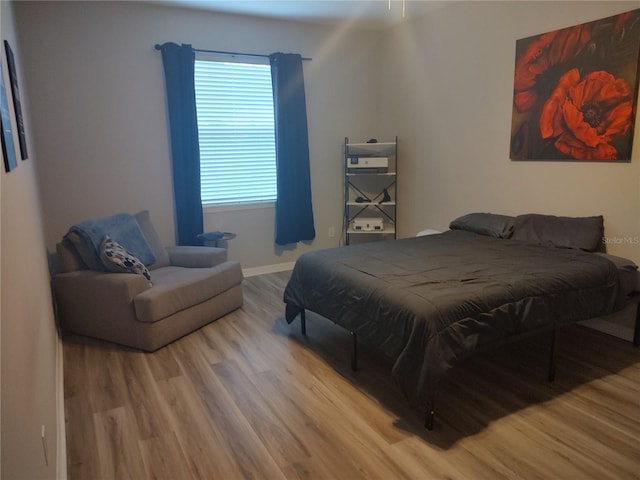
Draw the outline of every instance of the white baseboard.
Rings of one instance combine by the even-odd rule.
[[[274,273],[291,270],[293,269],[295,262],[288,262],[285,263],[255,267],[243,269],[243,273],[244,277],[248,277],[270,273]]]
[[[65,407],[64,404],[64,373],[63,350],[63,343],[61,338],[58,338],[58,342],[56,352],[56,399],[57,421],[57,446],[56,459],[57,463],[56,468],[56,478],[60,480],[66,480],[68,475],[67,470],[66,437]]]

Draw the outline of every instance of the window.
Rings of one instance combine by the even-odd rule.
[[[203,60],[195,60],[195,87],[199,135],[202,202],[204,206],[267,202],[275,201],[277,190],[273,100],[270,64],[253,64]]]

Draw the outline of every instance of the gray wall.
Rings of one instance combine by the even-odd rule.
[[[602,18],[638,8],[639,2],[547,2],[471,1],[458,2],[385,32],[381,89],[377,96],[386,115],[381,115],[382,131],[400,136],[400,185],[399,232],[401,236],[410,236],[425,228],[445,230],[452,219],[475,210],[507,214],[538,213],[572,216],[604,215],[605,235],[615,242],[607,245],[609,253],[629,258],[640,264],[640,120],[636,118],[632,163],[513,162],[509,160],[515,45],[517,39]],[[588,322],[588,326],[631,340],[635,315],[632,309],[613,316]]]
[[[636,118],[632,163],[582,162],[515,162],[508,160],[512,110],[515,43],[517,39],[602,18],[638,8],[639,2],[512,2],[459,2],[388,31],[384,41],[385,77],[378,95],[388,113],[384,130],[400,135],[402,204],[399,211],[401,232],[405,237],[425,228],[446,229],[452,219],[472,211],[485,211],[508,214],[539,213],[573,216],[604,215],[606,236],[640,240],[640,121]],[[629,243],[609,245],[610,252],[640,262],[640,245]]]
[[[421,18],[382,32],[355,30],[345,24],[334,27],[217,14],[126,2],[21,2],[14,4],[15,22],[8,2],[0,2],[2,38],[11,41],[19,61],[31,157],[13,172],[1,175],[2,215],[0,249],[2,297],[0,328],[2,478],[53,478],[65,468],[58,459],[65,448],[56,428],[57,398],[60,375],[59,348],[51,308],[46,255],[73,222],[115,212],[149,209],[164,241],[173,244],[174,228],[163,78],[160,56],[151,46],[166,41],[190,43],[200,48],[254,52],[295,51],[314,59],[305,65],[315,214],[318,237],[314,243],[279,252],[273,245],[273,209],[206,212],[206,227],[235,231],[240,234],[230,245],[230,256],[239,259],[245,268],[293,261],[303,251],[339,243],[326,235],[330,226],[340,227],[342,208],[342,138],[400,138],[401,182],[400,235],[409,236],[426,227],[444,229],[452,218],[473,210],[509,213],[538,212],[567,215],[604,214],[608,236],[640,237],[639,140],[637,134],[631,164],[510,162],[508,158],[515,39],[637,8],[638,2],[454,2]],[[638,245],[612,245],[611,252],[640,261]],[[49,466],[44,465],[40,435],[42,424],[48,432]]]
[[[73,222],[116,212],[149,209],[164,242],[174,244],[174,226],[163,75],[160,55],[151,46],[166,41],[190,43],[199,48],[251,52],[295,51],[314,59],[305,64],[313,195],[317,237],[313,243],[278,249],[273,243],[274,207],[252,209],[205,209],[205,230],[235,231],[239,236],[229,243],[229,254],[247,268],[294,261],[302,251],[338,245],[342,211],[342,143],[345,136],[358,140],[400,137],[400,235],[409,236],[426,227],[444,229],[452,218],[473,210],[496,211],[513,214],[535,212],[565,215],[605,215],[607,236],[634,238],[640,235],[638,164],[513,162],[508,159],[515,44],[516,39],[634,9],[635,2],[480,2],[453,2],[424,16],[384,31],[358,30],[345,23],[334,27],[221,14],[131,2],[21,2],[17,5],[26,80],[31,92],[36,144],[48,157],[39,163],[47,245],[51,249]],[[612,252],[640,261],[637,244],[611,245]],[[336,227],[337,237],[327,236],[331,226]],[[634,159],[640,155],[637,134]]]
[[[39,152],[32,140],[34,128],[30,118],[30,93],[22,80],[20,93],[28,141],[29,158],[25,161],[20,160],[18,151],[18,168],[7,174],[0,165],[1,219],[0,259],[1,269],[0,334],[1,370],[0,384],[1,398],[1,477],[8,480],[19,479],[62,478],[66,469],[64,462],[59,462],[59,446],[64,454],[64,438],[58,443],[58,435],[64,435],[64,420],[62,410],[61,344],[56,331],[50,293],[46,246],[37,180],[36,163],[46,159],[46,151]],[[2,40],[8,40],[16,58],[19,81],[25,78],[21,68],[22,46],[16,37],[15,22],[11,4],[3,1],[0,5]],[[46,465],[41,434],[44,425],[49,464]],[[8,83],[4,46],[1,53],[6,87]],[[18,146],[17,135],[13,142]],[[58,431],[58,419],[61,423]]]
[[[310,152],[317,239],[310,245],[278,249],[274,245],[274,208],[210,211],[205,214],[205,230],[225,230],[239,234],[229,245],[229,257],[240,260],[244,268],[294,261],[301,251],[338,244],[338,237],[328,238],[330,225],[341,231],[342,147],[345,135],[362,141],[378,134],[375,130],[379,102],[374,98],[378,82],[377,44],[380,33],[342,28],[244,17],[131,2],[24,2],[16,6],[24,48],[25,75],[33,95],[33,116],[36,129],[36,143],[48,156],[39,164],[48,245],[51,250],[73,222],[122,211],[148,210],[165,243],[174,244],[174,223],[164,80],[160,53],[152,46],[168,41],[192,44],[196,48],[268,54],[276,51],[297,52],[314,60],[304,63],[310,137]]]

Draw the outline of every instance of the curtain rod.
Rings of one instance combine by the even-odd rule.
[[[269,58],[271,55],[260,54],[256,54],[236,52],[221,51],[211,50],[192,48],[193,52],[223,55],[234,56],[254,57],[261,58]],[[159,44],[155,44],[155,50],[161,50],[162,46]],[[303,61],[310,61],[313,59],[305,57],[301,57]]]

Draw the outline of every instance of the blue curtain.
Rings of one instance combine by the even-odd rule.
[[[297,54],[273,53],[270,57],[274,102],[277,170],[276,231],[276,244],[283,245],[316,238],[315,233],[311,194],[308,137],[304,83],[301,56]]]
[[[194,71],[195,55],[191,45],[178,45],[174,43],[166,43],[158,47],[161,51],[165,75],[171,144],[174,197],[176,216],[177,245],[202,245],[197,235],[203,233],[203,219],[200,189],[200,160],[194,80]]]

